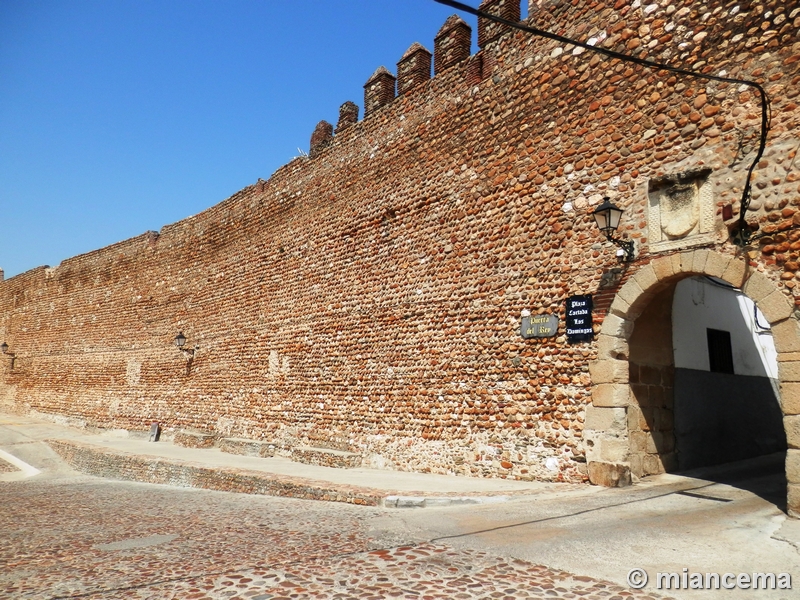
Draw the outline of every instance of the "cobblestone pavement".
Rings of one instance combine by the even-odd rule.
[[[430,542],[402,543],[403,533],[372,535],[369,522],[387,518],[387,509],[100,480],[83,476],[51,479],[41,478],[0,485],[0,597],[9,599],[102,598],[166,599],[389,598],[529,598],[643,599],[656,597],[609,583],[471,549],[460,549]]]

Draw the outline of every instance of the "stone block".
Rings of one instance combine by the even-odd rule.
[[[800,449],[800,415],[785,416],[783,421],[787,439],[787,444],[790,449]]]
[[[604,431],[625,432],[627,425],[627,416],[625,408],[603,407],[587,406],[584,425],[585,429],[597,431]]]
[[[794,307],[787,297],[780,290],[776,290],[757,303],[758,307],[762,312],[769,323],[775,323],[788,318],[792,315]]]
[[[629,346],[625,339],[618,337],[600,334],[597,339],[597,353],[598,359],[627,360],[629,352]]]
[[[734,257],[728,263],[721,277],[725,281],[738,288],[740,288],[743,284],[749,268],[745,259]]]
[[[671,432],[653,431],[648,434],[646,451],[651,454],[656,454],[663,455],[672,452],[675,444],[674,437]]]
[[[661,408],[654,408],[655,426],[658,431],[665,432],[672,432],[674,428],[674,414],[672,410]]]
[[[608,314],[604,320],[601,330],[601,334],[628,339],[633,330],[634,323],[628,320],[614,314]]]
[[[794,484],[789,484],[787,487],[787,512],[791,517],[800,519],[800,485]]]
[[[674,386],[665,386],[662,388],[663,394],[663,398],[661,398],[661,407],[670,410],[674,409]]]
[[[673,276],[674,272],[673,263],[671,257],[659,257],[650,263],[653,269],[655,276],[660,280],[666,279]]]
[[[630,393],[630,389],[628,385],[624,384],[600,384],[595,386],[592,392],[592,405],[596,407],[627,407],[629,403]]]
[[[630,397],[630,405],[636,405],[641,408],[650,406],[650,385],[638,383],[629,385],[631,394]]]
[[[790,382],[780,384],[781,407],[784,415],[800,415],[800,383]]]
[[[788,484],[800,484],[800,449],[788,449],[786,457],[786,476]]]
[[[628,362],[619,360],[598,360],[589,362],[589,373],[594,384],[607,383],[627,383],[629,378]]]
[[[707,260],[709,255],[709,251],[705,249],[695,250],[692,263],[692,271],[696,273],[705,273],[705,269]]]
[[[678,464],[677,455],[674,451],[667,454],[663,454],[659,457],[662,467],[665,472],[675,472],[678,468]]]
[[[648,454],[643,457],[643,469],[645,474],[648,475],[660,474],[665,472],[665,468],[660,457],[656,454]]]
[[[638,454],[634,454],[630,456],[629,464],[632,476],[639,478],[644,477],[643,466],[643,456]]]
[[[642,453],[646,452],[647,445],[649,436],[646,432],[640,431],[632,431],[630,434],[630,451],[633,453]]]
[[[628,439],[623,439],[608,437],[601,437],[596,442],[596,451],[601,461],[614,463],[626,461],[630,452],[630,443]]]
[[[682,273],[682,260],[681,253],[675,253],[669,257],[672,264],[673,272],[674,274],[678,274]]]
[[[590,462],[596,460],[600,460],[600,441],[607,433],[586,429],[583,436],[584,448],[587,461]]]
[[[681,252],[680,257],[680,272],[687,274],[691,274],[695,273],[694,268],[694,251],[687,251],[685,252]]]
[[[627,409],[628,413],[628,431],[641,431],[642,409],[637,406],[636,402],[631,402]]]
[[[593,461],[588,464],[589,479],[593,484],[607,487],[624,487],[631,484],[631,479],[630,466],[626,464]]]
[[[629,305],[633,305],[644,293],[642,289],[634,277],[622,286],[617,295],[617,297],[621,298]]]
[[[634,277],[635,280],[641,289],[646,292],[651,290],[658,282],[658,278],[655,273],[654,269],[651,265],[647,265],[639,270]]]
[[[719,278],[722,278],[731,261],[733,260],[732,257],[716,252],[709,252],[707,258],[704,271],[707,275]]]
[[[630,308],[630,304],[620,296],[616,295],[609,309],[609,313],[610,312],[624,318],[628,315]]]
[[[778,358],[779,362],[783,358],[781,354],[797,352],[800,353],[800,324],[794,319],[788,319],[774,325],[771,329],[776,349],[779,354]],[[798,354],[798,359],[800,359],[800,354]]]
[[[660,408],[667,406],[666,395],[666,388],[663,386],[652,386],[649,393],[650,401],[651,406]]]
[[[643,418],[641,408],[634,403],[632,403],[627,409],[627,417],[628,429],[630,432],[642,430],[641,426]]]
[[[641,383],[652,385],[661,385],[662,381],[662,369],[660,366],[646,365],[639,365],[639,379]]]
[[[742,287],[743,292],[752,300],[760,306],[760,302],[776,290],[776,285],[764,275],[758,272],[753,272]]]
[[[651,407],[644,407],[640,409],[640,415],[638,427],[643,431],[648,432],[652,430],[655,426],[654,409]]]
[[[788,361],[786,362],[779,362],[778,367],[779,377],[782,382],[800,382],[800,361]]]

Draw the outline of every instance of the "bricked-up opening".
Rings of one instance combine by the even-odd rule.
[[[659,257],[637,271],[617,293],[598,337],[598,359],[590,364],[593,387],[592,406],[587,409],[584,435],[590,479],[600,485],[622,485],[648,475],[732,462],[765,455],[782,460],[785,449],[786,506],[791,516],[800,516],[800,463],[796,450],[800,391],[794,381],[800,375],[794,371],[800,346],[800,328],[791,303],[766,276],[752,270],[746,261],[706,249]],[[711,370],[715,367],[730,361],[734,367],[723,372]],[[726,332],[729,336],[707,335],[706,329]],[[773,491],[752,490],[774,500]],[[725,342],[732,347],[727,351],[718,347]],[[694,311],[704,311],[703,321]],[[730,358],[718,356],[728,351]]]
[[[471,49],[471,38],[472,28],[457,15],[452,15],[445,22],[437,34],[434,41],[434,73],[437,74],[454,65],[470,57]]]
[[[479,9],[487,13],[501,17],[509,21],[515,22],[519,22],[521,17],[521,4],[520,0],[485,0],[480,4]],[[483,18],[479,18],[478,23],[478,46],[482,49],[492,42],[503,36],[511,30],[509,26]]]
[[[710,368],[710,372],[734,374],[733,358],[730,332],[710,328],[706,329]]]

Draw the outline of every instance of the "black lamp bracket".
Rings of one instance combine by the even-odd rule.
[[[624,255],[622,258],[622,262],[632,262],[634,259],[635,246],[633,241],[620,239],[612,236],[609,232],[606,236],[608,240],[618,246],[624,251]]]

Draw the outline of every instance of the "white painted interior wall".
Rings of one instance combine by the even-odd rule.
[[[675,367],[709,371],[708,346],[706,328],[730,331],[735,374],[767,377],[777,382],[777,356],[768,322],[750,299],[740,291],[732,288],[726,282],[707,277],[692,277],[681,281],[677,284],[673,300],[673,340]]]

